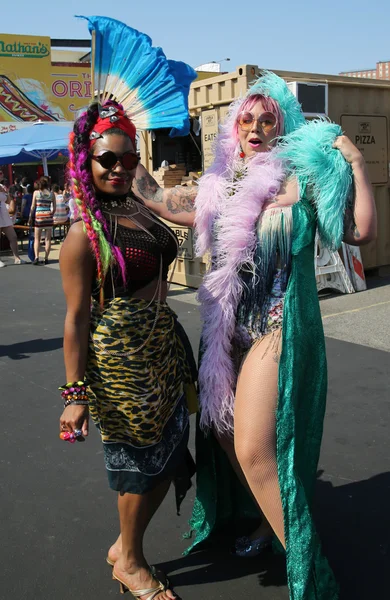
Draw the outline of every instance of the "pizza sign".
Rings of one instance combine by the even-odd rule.
[[[378,115],[342,115],[340,124],[345,134],[349,137],[362,153],[366,162],[371,181],[374,185],[387,184],[389,167],[388,160],[388,124],[386,116]]]

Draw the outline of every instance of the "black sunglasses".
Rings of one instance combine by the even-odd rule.
[[[119,161],[124,168],[129,171],[135,169],[139,162],[139,158],[135,153],[131,152],[127,152],[122,155],[117,155],[112,151],[107,151],[99,155],[91,155],[92,159],[97,161],[103,168],[108,170],[113,169]]]

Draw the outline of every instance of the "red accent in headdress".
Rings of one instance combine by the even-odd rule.
[[[94,126],[90,136],[91,144],[102,136],[103,133],[108,130],[113,128],[117,128],[125,132],[130,137],[135,145],[136,127],[119,106],[110,105],[108,106],[103,106],[99,111],[99,118]]]

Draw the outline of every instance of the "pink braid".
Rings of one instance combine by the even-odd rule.
[[[107,221],[104,216],[97,201],[92,182],[92,176],[89,170],[85,169],[78,169],[82,194],[87,206],[91,209],[94,215],[101,225],[106,238],[110,246],[113,260],[118,264],[121,271],[121,275],[124,282],[126,282],[126,268],[124,258],[118,246],[114,245],[111,233]],[[77,161],[77,165],[86,165],[88,162],[89,153],[87,149],[83,148],[80,152]]]
[[[98,236],[93,227],[92,220],[86,205],[84,197],[80,190],[78,169],[75,165],[74,146],[74,140],[75,136],[72,132],[70,136],[69,153],[70,158],[68,167],[72,185],[73,196],[76,202],[83,221],[85,225],[86,231],[94,253],[97,267],[97,280],[102,287],[104,283],[104,275],[102,265]]]

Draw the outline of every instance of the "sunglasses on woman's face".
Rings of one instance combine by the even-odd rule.
[[[99,155],[91,155],[91,158],[99,163],[104,169],[111,170],[120,162],[125,170],[131,171],[136,168],[139,162],[139,158],[135,153],[131,152],[127,152],[121,155],[117,155],[112,151],[106,151]]]
[[[238,124],[242,130],[247,131],[251,130],[255,121],[257,121],[258,125],[262,130],[265,134],[269,134],[275,129],[277,124],[277,120],[276,116],[272,113],[268,112],[263,113],[257,118],[249,111],[244,111],[238,116],[237,121]]]

